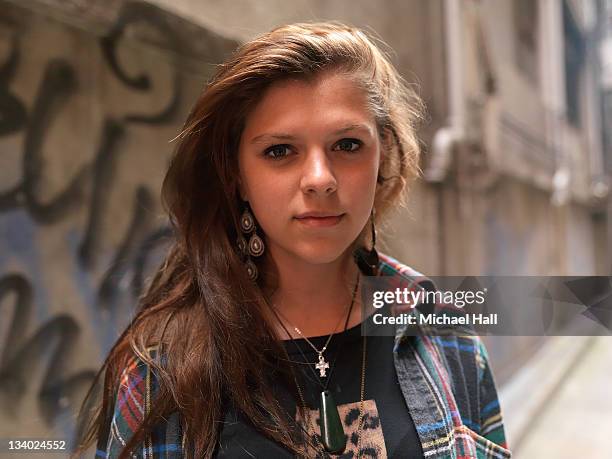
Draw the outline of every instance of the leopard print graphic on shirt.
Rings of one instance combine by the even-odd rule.
[[[361,447],[358,455],[357,453],[358,437],[357,433],[360,408],[360,402],[344,404],[338,406],[338,411],[345,433],[348,437],[346,447],[343,453],[329,456],[341,459],[357,458],[366,458],[387,459],[387,454],[381,425],[377,407],[375,400],[364,400],[364,414],[362,423],[361,440]],[[320,424],[320,420],[319,411],[307,408],[306,417],[308,421],[308,432],[312,435],[315,431],[315,435],[321,445]],[[314,448],[310,447],[309,452],[309,457],[315,457],[316,455]],[[302,421],[299,410],[296,415],[297,422],[301,423]]]

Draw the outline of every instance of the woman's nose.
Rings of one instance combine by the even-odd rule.
[[[311,194],[320,194],[329,195],[336,191],[337,187],[337,181],[332,168],[328,157],[325,151],[320,149],[316,149],[309,152],[304,163],[301,181],[301,188],[304,193]]]

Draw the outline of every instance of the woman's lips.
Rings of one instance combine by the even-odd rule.
[[[336,216],[320,217],[296,217],[296,219],[300,224],[311,227],[329,227],[337,225],[341,220],[343,218],[344,214]]]

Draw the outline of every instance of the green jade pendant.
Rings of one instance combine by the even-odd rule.
[[[319,410],[321,429],[322,444],[329,453],[340,454],[345,450],[347,438],[344,431],[336,404],[330,391],[325,390],[320,393],[320,405]]]

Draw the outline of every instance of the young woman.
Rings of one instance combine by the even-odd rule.
[[[338,23],[285,25],[243,45],[218,70],[197,101],[188,118],[163,185],[163,198],[176,232],[176,241],[141,302],[137,315],[110,352],[101,371],[105,370],[103,399],[99,412],[88,426],[81,451],[97,439],[97,458],[207,457],[256,458],[306,457],[509,458],[496,391],[484,346],[477,337],[409,336],[399,327],[395,337],[361,336],[361,288],[363,275],[390,276],[409,286],[425,280],[418,272],[375,250],[375,229],[390,208],[398,206],[407,183],[417,175],[419,149],[414,127],[421,109],[418,101],[374,42],[361,31]]]

